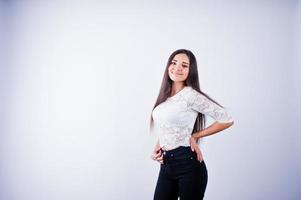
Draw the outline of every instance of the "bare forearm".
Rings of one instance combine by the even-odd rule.
[[[223,130],[228,128],[234,124],[234,122],[225,123],[215,122],[209,126],[201,131],[195,133],[191,136],[197,139],[211,135],[215,134]]]

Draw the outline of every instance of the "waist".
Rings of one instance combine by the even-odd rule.
[[[186,153],[192,153],[191,147],[189,146],[180,146],[176,148],[171,150],[166,150],[163,148],[162,147],[163,155],[166,157],[172,157],[183,154],[183,153],[186,154],[184,153],[188,154]]]

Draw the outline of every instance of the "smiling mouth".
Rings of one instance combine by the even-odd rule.
[[[182,74],[172,72],[173,74],[178,75],[184,75]]]

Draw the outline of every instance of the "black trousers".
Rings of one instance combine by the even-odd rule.
[[[160,164],[160,170],[154,194],[154,200],[177,200],[179,196],[181,200],[202,200],[206,189],[208,177],[207,173],[207,169],[204,160],[198,162],[196,153],[192,151],[190,147],[181,146],[177,148],[169,151],[163,151],[163,156],[164,164]]]

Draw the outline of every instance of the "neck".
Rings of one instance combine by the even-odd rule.
[[[171,96],[175,94],[184,88],[185,84],[184,86],[184,82],[173,82],[172,85],[171,92]]]

